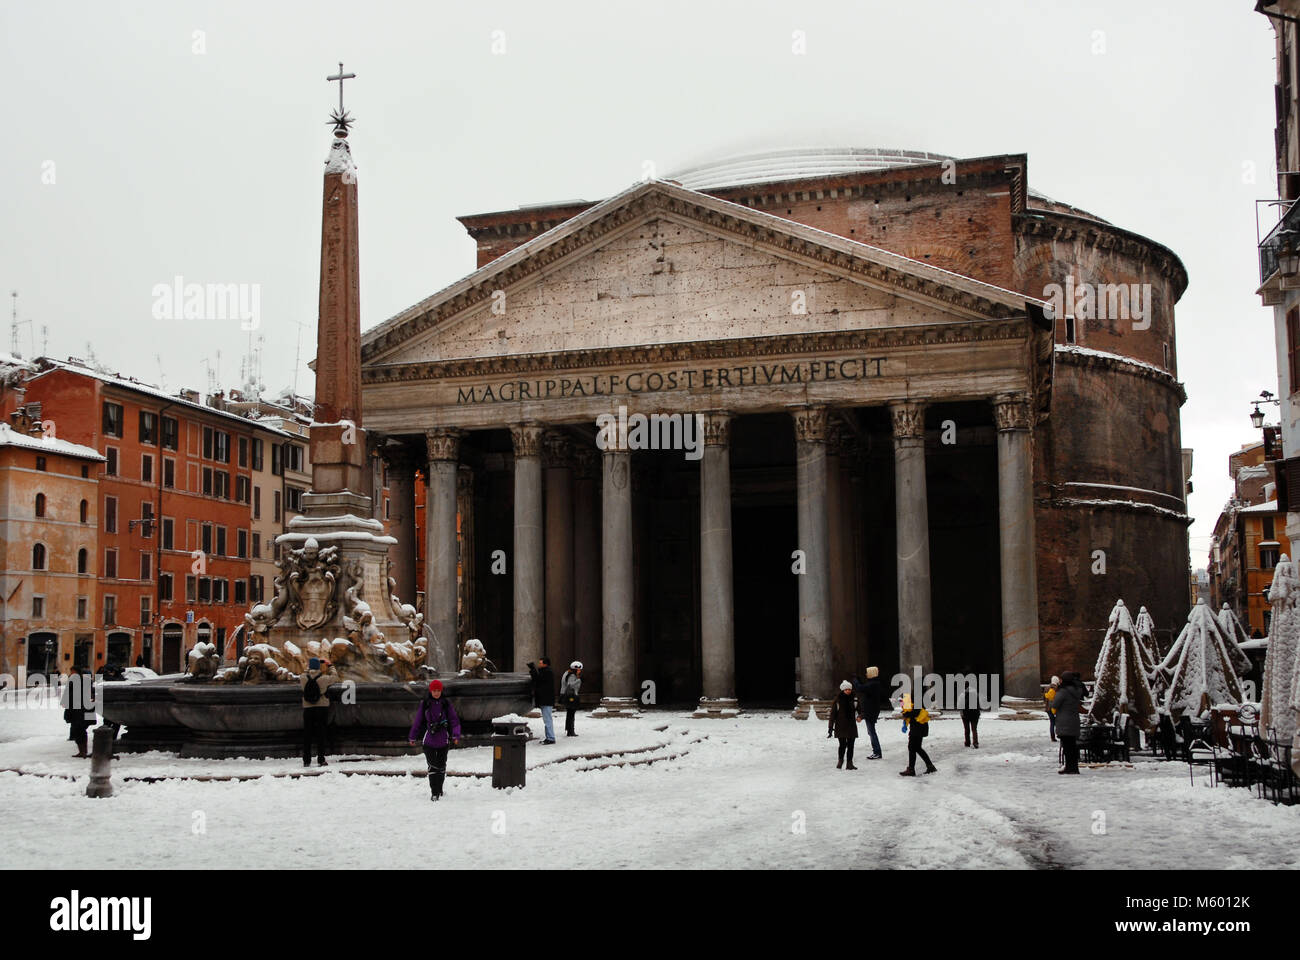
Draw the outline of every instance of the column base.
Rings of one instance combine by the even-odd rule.
[[[741,712],[737,700],[733,698],[717,698],[713,699],[701,697],[696,710],[693,714],[693,718],[706,718],[725,719],[737,716]]]
[[[828,699],[805,698],[800,696],[792,713],[793,719],[808,720],[811,712],[820,720],[830,721],[830,711],[833,701]]]
[[[600,700],[600,705],[588,715],[593,718],[619,718],[640,716],[640,702],[635,698],[604,697]]]

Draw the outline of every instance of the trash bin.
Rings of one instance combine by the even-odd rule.
[[[530,736],[527,723],[522,721],[493,721],[490,741],[493,751],[492,786],[496,788],[525,787],[526,761],[526,743]]]

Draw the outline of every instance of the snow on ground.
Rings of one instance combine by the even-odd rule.
[[[637,719],[579,719],[579,737],[548,746],[528,744],[528,787],[500,792],[475,774],[491,771],[488,748],[452,751],[446,797],[431,804],[425,780],[400,776],[345,775],[344,771],[422,771],[423,758],[335,759],[321,776],[290,778],[272,774],[304,772],[299,760],[183,760],[167,754],[123,755],[113,766],[115,797],[99,801],[84,797],[88,761],[73,759],[60,710],[0,710],[0,769],[77,777],[71,780],[0,771],[0,867],[116,868],[225,867],[250,868],[438,866],[502,868],[611,867],[1180,868],[1300,867],[1300,809],[1276,806],[1245,789],[1208,788],[1203,767],[1192,786],[1186,765],[1144,758],[1061,778],[1045,721],[981,721],[981,750],[965,749],[956,719],[935,720],[927,746],[939,773],[901,779],[907,746],[895,720],[878,725],[886,759],[868,762],[866,739],[858,740],[858,771],[835,769],[835,745],[819,722],[798,722],[779,712],[753,712],[728,720],[694,720],[684,713],[657,711]],[[131,780],[133,776],[260,775],[247,781]]]

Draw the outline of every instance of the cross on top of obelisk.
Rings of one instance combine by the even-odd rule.
[[[339,62],[339,73],[327,77],[327,82],[337,81],[339,85],[339,108],[331,114],[330,121],[335,127],[336,135],[346,137],[347,129],[353,121],[344,109],[343,100],[343,80],[356,78],[356,73],[343,73],[343,63]]]

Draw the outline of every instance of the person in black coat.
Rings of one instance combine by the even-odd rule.
[[[552,744],[556,743],[553,725],[553,711],[555,704],[555,683],[549,657],[540,657],[540,668],[531,662],[527,664],[533,685],[533,699],[543,718],[545,737],[541,744]]]
[[[891,706],[887,690],[879,677],[878,667],[869,666],[866,671],[866,679],[858,687],[858,717],[864,723],[871,742],[872,752],[868,760],[882,759],[881,745],[876,732],[876,724],[883,709]]]
[[[1065,774],[1079,774],[1078,763],[1079,752],[1078,739],[1080,728],[1080,707],[1086,695],[1086,691],[1077,672],[1070,671],[1061,673],[1061,684],[1052,702],[1056,713],[1056,731],[1060,741],[1065,763],[1058,773]]]
[[[979,697],[976,683],[972,680],[968,680],[961,697],[959,705],[965,740],[964,746],[978,749],[978,725],[980,717]]]
[[[847,769],[853,770],[857,769],[853,763],[854,740],[858,737],[855,714],[855,702],[853,692],[853,684],[845,680],[840,687],[841,692],[832,703],[828,725],[828,737],[835,736],[838,740],[838,756],[837,769],[843,768],[847,757]]]

